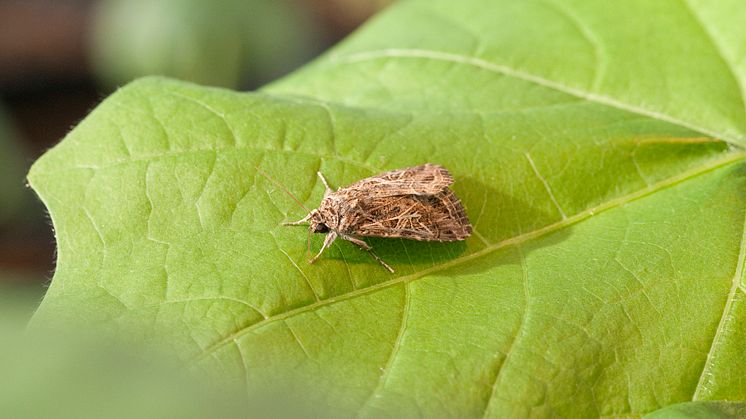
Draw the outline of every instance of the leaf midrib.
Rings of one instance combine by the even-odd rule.
[[[207,347],[188,362],[196,364],[229,343],[266,325],[314,310],[326,306],[378,291],[395,285],[417,280],[427,275],[447,269],[495,252],[512,245],[520,244],[568,227],[607,210],[615,208],[712,171],[740,161],[746,161],[746,152],[732,152],[721,158],[671,177],[626,195],[618,197],[538,229],[494,243],[476,252],[432,266],[415,273],[379,283],[366,288],[357,289],[353,291],[290,310],[267,318],[237,330],[221,340]],[[742,253],[744,252],[742,243]]]

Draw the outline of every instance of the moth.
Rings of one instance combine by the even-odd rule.
[[[447,242],[464,240],[471,235],[472,226],[460,201],[449,187],[454,181],[448,170],[438,165],[427,163],[419,166],[385,172],[359,181],[336,191],[332,190],[322,174],[317,172],[325,188],[324,196],[318,208],[310,211],[303,219],[283,225],[309,225],[309,238],[311,233],[326,234],[321,250],[308,263],[314,263],[329,246],[338,238],[349,241],[367,251],[384,267],[392,273],[393,269],[372,251],[372,247],[360,237],[402,238],[423,241]]]

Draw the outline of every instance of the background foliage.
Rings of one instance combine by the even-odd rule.
[[[98,4],[92,41],[94,66],[100,79],[111,86],[125,83],[137,77],[152,74],[166,75],[203,84],[235,88],[239,88],[252,83],[269,81],[300,65],[316,54],[320,36],[317,22],[308,18],[307,6],[302,2],[281,0],[267,1],[221,0],[216,2],[157,0],[105,0]]]

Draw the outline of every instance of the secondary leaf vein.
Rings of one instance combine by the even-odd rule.
[[[417,58],[444,61],[472,66],[529,82],[575,96],[583,99],[655,119],[667,122],[717,138],[721,138],[733,144],[738,144],[738,139],[727,134],[720,132],[682,120],[671,115],[643,107],[643,106],[625,102],[612,97],[592,92],[558,82],[504,65],[498,64],[479,58],[442,51],[410,48],[389,48],[377,50],[332,56],[333,63],[350,64],[378,59],[395,58]]]

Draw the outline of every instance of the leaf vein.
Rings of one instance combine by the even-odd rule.
[[[321,301],[319,295],[313,286],[309,278],[306,274],[300,267],[286,251],[280,247],[273,233],[272,236],[278,249],[290,262],[294,266],[301,276],[305,281],[309,289],[313,295],[316,302]]]
[[[471,56],[435,50],[408,48],[389,48],[376,50],[333,56],[332,62],[342,64],[351,64],[378,59],[397,58],[427,59],[468,65],[529,82],[581,98],[593,102],[677,125],[716,138],[721,138],[733,144],[738,144],[738,139],[726,133],[717,131],[682,120],[669,114],[646,108],[642,105],[625,102],[615,98],[564,84],[524,71]]]
[[[603,46],[598,37],[574,12],[560,1],[553,1],[547,0],[543,2],[554,9],[574,26],[592,48],[595,61],[594,74],[590,89],[592,91],[597,91],[602,82],[608,65],[608,61]]]
[[[542,183],[552,202],[555,206],[562,218],[563,219],[567,219],[567,216],[557,200],[548,182],[545,177],[541,175],[532,158],[528,152],[524,153],[524,154],[530,165],[534,173],[541,182]]]
[[[727,56],[723,48],[717,40],[713,33],[706,26],[699,15],[695,11],[693,7],[689,4],[689,0],[682,0],[683,7],[692,17],[695,22],[702,30],[706,38],[710,42],[735,82],[739,89],[740,100],[746,116],[746,99],[744,96],[744,86],[742,80],[738,77],[738,73],[735,69],[735,65]]]

